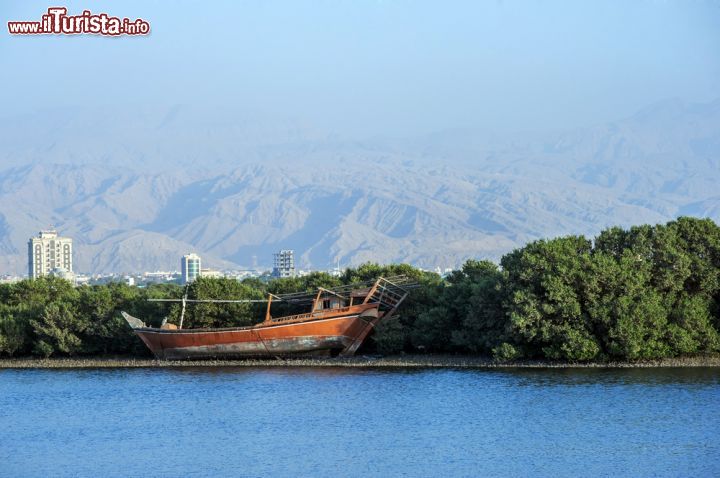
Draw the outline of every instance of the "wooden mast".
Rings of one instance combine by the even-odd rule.
[[[265,319],[265,322],[270,322],[272,318],[271,315],[271,305],[273,296],[274,295],[269,293],[268,296],[268,301]]]

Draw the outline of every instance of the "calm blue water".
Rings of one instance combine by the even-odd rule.
[[[454,371],[450,370],[394,371],[331,369],[225,369],[35,370],[0,370],[0,476],[76,476],[99,477],[132,476],[669,476],[720,476],[720,369],[567,370]]]

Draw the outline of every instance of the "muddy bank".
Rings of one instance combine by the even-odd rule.
[[[360,356],[356,357],[327,359],[323,358],[312,359],[306,358],[286,359],[174,361],[162,361],[151,359],[121,358],[52,358],[48,359],[22,358],[0,359],[0,369],[22,368],[63,369],[90,368],[163,368],[186,367],[338,367],[361,368],[549,368],[636,368],[659,367],[720,367],[720,356],[692,357],[632,362],[570,363],[543,361],[523,361],[499,362],[490,358],[459,356],[421,355],[406,355],[404,356],[378,357]]]

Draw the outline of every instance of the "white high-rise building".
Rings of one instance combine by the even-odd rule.
[[[31,279],[37,278],[51,274],[66,278],[71,278],[73,273],[72,238],[60,237],[55,230],[40,231],[39,236],[30,238],[28,242],[28,274]]]
[[[294,277],[296,272],[295,270],[294,257],[294,250],[281,250],[273,255],[274,257],[274,267],[272,272],[272,276],[277,278]]]
[[[181,262],[182,284],[187,284],[194,281],[201,273],[201,260],[200,256],[194,253],[186,255],[182,257]]]

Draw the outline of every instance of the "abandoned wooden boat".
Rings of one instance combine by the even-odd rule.
[[[354,354],[378,322],[393,315],[415,284],[411,283],[403,277],[379,278],[371,284],[338,287],[333,289],[321,289],[311,295],[302,293],[268,296],[265,320],[255,326],[223,328],[183,329],[182,325],[186,304],[197,302],[219,302],[223,303],[258,302],[250,300],[192,300],[185,297],[181,299],[156,299],[160,301],[182,301],[182,312],[179,326],[164,324],[159,328],[148,327],[144,322],[122,311],[123,316],[139,338],[143,341],[157,358],[175,360],[211,358],[264,357],[281,357],[297,355],[334,355],[349,356]],[[283,301],[298,305],[308,304],[311,308],[308,313],[272,318],[271,309],[272,301]]]

